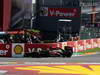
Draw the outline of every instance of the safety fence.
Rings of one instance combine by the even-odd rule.
[[[40,43],[42,44],[38,43],[34,44],[20,43],[5,44],[0,44],[0,57],[25,57],[23,56],[27,53],[35,52],[33,51],[37,50],[39,51],[40,50],[50,50],[51,46],[53,48],[59,47],[63,49],[64,49],[65,46],[69,46],[73,47],[73,51],[76,52],[84,51],[85,50],[99,47],[100,49],[100,38],[95,38],[93,39],[82,40],[74,41],[61,42],[55,43]]]

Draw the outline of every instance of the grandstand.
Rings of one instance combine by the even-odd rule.
[[[100,37],[100,29],[96,27],[89,27],[81,26],[80,33],[80,39],[85,39],[98,38]]]
[[[87,39],[100,37],[100,25],[99,27],[100,23],[100,0],[80,0],[81,8],[81,26],[82,24],[80,31],[80,38],[83,39]]]

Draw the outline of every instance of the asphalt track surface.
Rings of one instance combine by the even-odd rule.
[[[96,54],[94,55],[78,56],[77,56],[70,58],[60,58],[62,57],[58,58],[60,57],[52,58],[0,58],[0,75],[100,75],[100,54]]]
[[[57,57],[43,58],[0,58],[0,62],[21,62],[19,63],[26,62],[34,62],[47,63],[53,63],[51,62],[58,63],[71,63],[76,62],[74,63],[81,62],[85,62],[92,63],[90,62],[94,63],[97,62],[95,63],[100,63],[100,54],[93,54],[93,55],[79,56],[77,56],[69,58]]]

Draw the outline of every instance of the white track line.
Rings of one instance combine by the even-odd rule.
[[[0,74],[4,74],[8,71],[5,70],[0,70]]]

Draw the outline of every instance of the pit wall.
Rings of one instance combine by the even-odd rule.
[[[53,48],[59,47],[63,49],[64,49],[65,46],[69,46],[73,47],[73,51],[76,52],[84,51],[84,50],[96,48],[100,48],[100,38],[96,38],[94,39],[81,40],[75,41],[69,41],[65,42],[53,43],[40,43],[42,44],[38,43],[36,44],[31,44],[19,43],[5,44],[0,44],[0,57],[24,57],[25,54],[31,52],[36,51],[34,50],[39,50],[37,51],[42,50],[50,50],[51,46]]]

